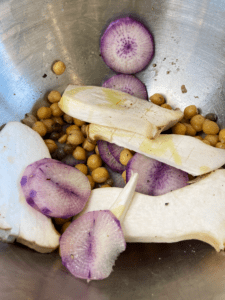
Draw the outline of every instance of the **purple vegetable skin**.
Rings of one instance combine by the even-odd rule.
[[[110,24],[105,31],[102,37],[101,36],[100,47],[101,55],[105,63],[112,69],[118,73],[129,74],[134,74],[141,71],[148,65],[152,58],[154,54],[154,42],[152,34],[149,31],[143,24],[136,20],[130,17],[126,17],[124,18],[120,18],[110,23]]]
[[[126,244],[120,224],[119,220],[108,210],[96,211],[89,212],[81,216],[70,224],[70,225],[62,235],[60,239],[60,251],[63,265],[76,277],[89,280],[97,280],[106,278],[110,275],[114,262],[120,253],[125,250]]]
[[[106,141],[100,140],[97,142],[98,146],[99,153],[102,159],[113,171],[121,173],[125,170],[126,170],[126,167],[122,165],[122,164],[117,161],[111,153],[108,147],[108,143]]]
[[[84,207],[90,195],[91,191],[90,184],[87,177],[81,172],[75,168],[66,165],[56,160],[50,159],[43,159],[28,166],[25,170],[20,183],[25,197],[28,204],[40,212],[49,217],[67,218],[78,214]]]
[[[119,146],[114,143],[110,143],[108,142],[107,144],[110,152],[114,157],[116,160],[116,161],[120,163],[120,155],[121,151],[125,148]]]
[[[139,79],[132,75],[118,74],[119,75],[115,75],[104,82],[102,86],[106,88],[109,88],[121,91],[129,94],[136,97],[147,100],[148,96],[146,87]]]
[[[147,157],[141,154],[136,153],[128,163],[126,171],[126,181],[128,182],[133,172],[138,172],[139,176],[138,182],[136,187],[136,191],[147,195],[156,196],[168,193],[169,192],[186,186],[189,179],[187,173],[183,171],[170,166],[153,159]]]

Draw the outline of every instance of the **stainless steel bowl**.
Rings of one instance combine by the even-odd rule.
[[[68,84],[100,85],[104,79],[112,74],[99,56],[99,38],[106,25],[117,16],[130,14],[141,18],[151,30],[154,36],[156,47],[154,59],[145,71],[137,75],[146,84],[149,95],[158,92],[165,95],[168,103],[183,110],[188,104],[194,104],[201,109],[203,115],[210,112],[218,114],[220,125],[225,127],[225,86],[224,82],[225,70],[225,2],[221,0],[148,0],[107,1],[103,0],[41,0],[37,1],[27,0],[1,0],[0,5],[0,120],[0,126],[9,121],[22,119],[25,113],[34,110],[45,100],[47,92],[55,88],[62,92]],[[186,241],[172,244],[128,244],[127,249],[119,258],[110,277],[102,281],[89,283],[75,278],[63,267],[57,253],[41,254],[19,245],[0,244],[0,298],[4,300],[63,299],[103,300],[114,299],[155,299],[159,300],[176,299],[189,299],[220,300],[225,299],[225,258],[223,252],[217,253],[208,245],[198,241]],[[51,70],[52,63],[58,59],[65,62],[67,69],[63,75],[57,77]],[[187,93],[182,92],[182,84],[186,87]]]

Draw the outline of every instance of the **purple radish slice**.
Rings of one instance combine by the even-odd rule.
[[[86,213],[74,221],[73,221],[60,238],[60,249],[63,265],[76,277],[89,280],[98,279],[104,279],[110,275],[114,262],[120,253],[125,250],[126,245],[119,221],[117,219],[108,209],[103,211],[95,211]]]
[[[120,154],[121,152],[124,148],[115,144],[116,143],[108,143],[110,142],[107,143],[109,150],[116,160],[116,161],[120,163]]]
[[[104,167],[108,170],[110,177],[113,181],[113,187],[118,187],[123,188],[125,185],[124,179],[123,179],[121,174],[112,170],[109,166],[105,164]]]
[[[109,88],[121,91],[129,94],[136,97],[147,100],[148,98],[147,90],[145,85],[137,78],[133,75],[117,74],[119,75],[115,75],[104,82],[102,86],[106,88]]]
[[[175,168],[143,155],[138,153],[136,153],[128,163],[126,171],[126,181],[128,182],[133,172],[138,172],[139,176],[138,182],[136,188],[136,192],[139,192],[143,194],[154,196],[165,194],[169,192],[183,187],[187,185],[189,180],[187,173],[181,170]]]
[[[157,196],[165,194],[174,190],[175,190],[179,189],[188,185],[189,178],[187,173],[183,171],[168,165],[161,163],[162,165],[160,172],[157,175],[157,179],[153,194],[153,196]]]
[[[63,265],[76,277],[89,280],[99,280],[108,277],[112,271],[112,268],[119,254],[126,249],[126,244],[120,222],[122,222],[132,200],[134,193],[138,177],[138,174],[134,174],[131,178],[129,182],[122,191],[112,206],[110,210],[94,211],[86,213],[74,220],[61,236],[60,241],[60,251]]]
[[[82,211],[91,193],[91,187],[88,178],[81,172],[77,169],[66,165],[56,160],[50,159],[44,159],[28,166],[25,170],[21,180],[21,187],[28,204],[48,217],[67,218],[71,217]]]
[[[102,140],[99,140],[97,143],[100,156],[102,159],[113,171],[121,173],[125,170],[126,170],[126,166],[124,166],[116,160],[109,150],[107,142]]]
[[[144,69],[149,63],[153,57],[154,53],[154,42],[152,34],[149,31],[142,23],[129,17],[120,18],[110,23],[106,30],[101,38],[100,45],[100,49],[101,55],[106,65],[118,73],[129,74],[134,74]]]

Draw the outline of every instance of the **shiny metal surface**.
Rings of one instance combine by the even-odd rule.
[[[68,84],[100,85],[102,81],[112,73],[105,65],[99,55],[99,40],[101,32],[110,21],[117,16],[127,14],[139,15],[149,27],[154,35],[156,46],[155,56],[149,67],[137,76],[147,85],[149,95],[158,92],[164,94],[171,105],[182,108],[190,104],[194,104],[201,108],[202,113],[214,112],[218,114],[220,125],[225,126],[224,114],[225,110],[225,2],[221,0],[135,0],[114,1],[108,0],[41,0],[37,1],[27,0],[0,0],[0,125],[12,120],[21,120],[27,112],[37,107],[51,89],[58,89],[61,93]],[[104,281],[87,283],[71,276],[61,264],[58,254],[40,254],[19,245],[0,244],[0,300],[61,299],[65,300],[76,299],[88,300],[93,299],[105,300],[112,299],[155,299],[159,300],[184,299],[225,300],[225,257],[223,252],[217,253],[208,245],[196,240],[172,244],[129,244],[126,251],[120,256],[110,277]],[[54,75],[51,70],[52,63],[57,59],[63,60],[67,67],[66,72],[60,76]],[[181,85],[185,85],[187,92],[182,94]]]

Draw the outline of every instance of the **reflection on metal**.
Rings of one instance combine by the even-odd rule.
[[[102,81],[114,73],[103,62],[99,54],[99,43],[100,35],[106,23],[114,17],[123,14],[139,15],[145,22],[153,33],[156,45],[155,57],[146,70],[137,75],[147,86],[149,96],[155,92],[162,93],[171,105],[183,109],[190,104],[195,104],[203,114],[216,113],[219,117],[219,123],[225,127],[224,113],[225,109],[225,2],[221,0],[148,0],[107,1],[103,0],[1,0],[0,8],[0,126],[9,121],[22,119],[27,112],[53,88],[62,92],[68,84],[101,85]],[[203,243],[194,241],[173,244],[129,244],[126,251],[117,259],[114,271],[108,279],[88,284],[84,281],[75,279],[61,264],[58,254],[40,254],[21,246],[1,244],[0,266],[1,270],[0,281],[0,299],[75,299],[97,299],[101,300],[116,299],[155,299],[159,300],[182,299],[225,299],[225,258],[223,253],[217,253],[209,246]],[[52,63],[59,59],[66,63],[66,73],[57,77],[51,70]],[[188,93],[182,93],[181,88],[183,84],[186,88]]]

